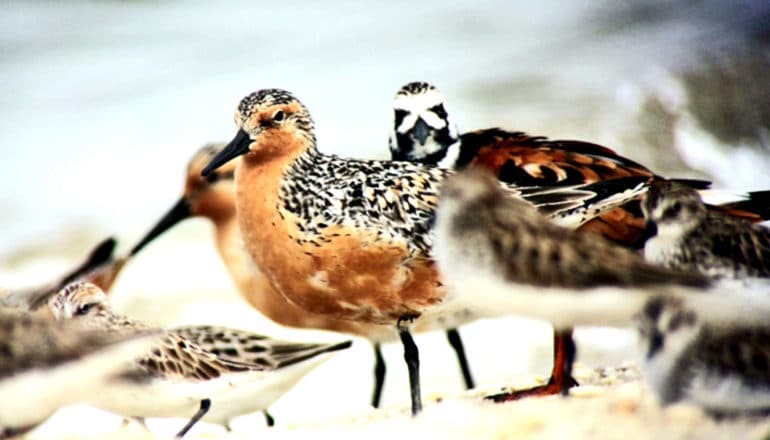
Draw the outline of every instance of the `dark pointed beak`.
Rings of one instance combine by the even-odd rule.
[[[414,134],[414,138],[415,138],[419,141],[420,145],[424,145],[432,130],[423,119],[418,117],[412,130]]]
[[[655,355],[657,353],[663,348],[664,342],[664,338],[660,331],[654,328],[652,335],[650,335],[650,339],[648,348],[647,353],[647,359],[652,359]]]
[[[222,149],[201,172],[202,176],[207,177],[220,167],[233,159],[248,152],[251,141],[250,136],[240,128],[233,140]]]
[[[655,222],[648,220],[645,223],[645,228],[639,240],[638,244],[640,248],[644,247],[646,241],[656,236],[658,231],[657,230],[657,226]]]
[[[113,253],[117,245],[117,240],[113,237],[108,237],[102,241],[92,250],[84,263],[63,278],[60,282],[60,288],[61,288],[80,278],[92,270],[110,261],[113,257]]]
[[[56,283],[46,287],[34,290],[26,294],[27,295],[26,301],[30,310],[35,310],[41,307],[55,294],[67,285],[80,279],[96,268],[109,262],[113,257],[117,242],[114,237],[109,237],[99,243],[90,253],[86,260],[79,266],[63,277]]]
[[[133,256],[144,248],[148,244],[163,233],[181,221],[191,216],[191,209],[189,204],[185,197],[181,197],[177,202],[161,219],[130,251],[129,257]]]

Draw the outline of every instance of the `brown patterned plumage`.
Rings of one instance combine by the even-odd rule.
[[[647,262],[637,253],[595,236],[565,229],[544,220],[542,216],[525,204],[504,194],[493,176],[479,169],[472,169],[448,178],[443,186],[436,224],[436,258],[450,295],[467,290],[476,292],[475,302],[501,314],[512,313],[544,319],[554,324],[557,329],[579,325],[628,325],[632,318],[652,296],[680,301],[716,328],[731,328],[735,325],[761,325],[767,321],[769,301],[763,295],[713,285],[706,276],[693,272],[680,272],[653,265]]]
[[[201,403],[200,418],[223,424],[238,415],[264,409],[289,389],[324,358],[323,354],[349,348],[351,341],[333,344],[313,344],[279,341],[245,331],[209,326],[188,326],[167,330],[167,336],[134,362],[134,368],[89,402],[95,405],[124,415],[147,417],[185,417],[193,415]],[[103,291],[92,284],[76,283],[65,288],[50,300],[49,307],[57,320],[76,319],[105,332],[123,332],[147,328],[144,324],[113,312]],[[204,400],[209,403],[204,410]]]
[[[436,250],[440,265],[442,258],[450,262],[442,271],[446,277],[458,273],[449,268],[457,269],[461,261],[466,261],[470,267],[482,267],[487,263],[495,263],[488,270],[497,275],[505,282],[543,287],[556,287],[581,290],[604,286],[613,287],[643,287],[677,284],[695,287],[706,287],[710,284],[705,277],[687,272],[679,272],[648,264],[639,254],[592,235],[579,233],[544,220],[543,216],[522,201],[510,197],[501,191],[493,175],[482,169],[471,169],[450,177],[443,186],[436,227]]]

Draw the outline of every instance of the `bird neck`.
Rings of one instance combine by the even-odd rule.
[[[453,143],[447,146],[443,152],[444,156],[438,160],[437,165],[443,168],[453,169],[457,168],[458,161],[460,156],[461,144],[460,139],[456,139]]]

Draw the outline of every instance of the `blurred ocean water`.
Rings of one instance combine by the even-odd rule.
[[[671,73],[698,65],[702,51],[718,54],[764,41],[769,5],[760,1],[718,2],[635,1],[526,2],[522,1],[360,3],[342,0],[319,2],[305,0],[266,5],[244,0],[215,5],[209,2],[4,2],[0,7],[0,78],[0,145],[4,158],[0,199],[4,213],[0,218],[0,255],[10,256],[17,248],[60,240],[64,234],[90,238],[113,232],[125,237],[140,233],[180,190],[184,164],[191,152],[205,141],[229,139],[233,133],[232,114],[240,97],[262,87],[281,87],[295,92],[311,110],[317,124],[321,150],[362,157],[385,157],[392,96],[402,83],[418,79],[431,81],[443,90],[463,130],[498,125],[556,137],[580,138],[603,142],[634,157],[670,165],[673,158],[657,161],[640,142],[636,128],[648,85]],[[679,160],[671,167],[686,172]]]

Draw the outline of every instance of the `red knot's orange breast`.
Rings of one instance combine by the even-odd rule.
[[[402,317],[421,314],[422,310],[441,301],[445,293],[433,262],[428,259],[411,259],[404,243],[392,242],[378,236],[377,231],[342,225],[333,225],[319,230],[318,235],[307,238],[301,219],[283,209],[278,194],[284,166],[266,161],[262,162],[245,157],[236,174],[238,218],[246,246],[255,262],[271,283],[286,299],[306,310],[343,319],[385,324],[390,324]]]
[[[329,316],[311,312],[292,304],[272,287],[268,280],[252,261],[251,257],[245,248],[236,217],[233,215],[228,221],[216,222],[218,251],[241,295],[252,307],[276,323],[290,327],[328,330],[357,335],[373,341],[386,341],[396,338],[392,328],[380,325],[337,319]]]

